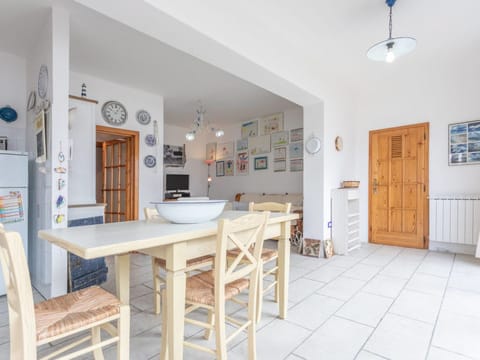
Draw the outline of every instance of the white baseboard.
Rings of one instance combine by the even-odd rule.
[[[443,252],[457,253],[461,254],[474,255],[475,251],[476,245],[471,245],[451,243],[440,242],[430,241],[429,246],[429,250]]]

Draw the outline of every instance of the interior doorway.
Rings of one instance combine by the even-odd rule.
[[[429,214],[428,200],[429,150],[429,123],[417,124],[393,128],[370,131],[369,177],[369,242],[376,243],[418,248],[428,248]]]
[[[96,126],[96,155],[97,159],[96,180],[96,193],[97,203],[106,203],[105,214],[105,223],[128,221],[138,219],[138,169],[139,147],[139,132],[100,126]]]

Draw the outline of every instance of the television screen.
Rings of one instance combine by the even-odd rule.
[[[182,191],[189,190],[189,175],[181,174],[167,174],[166,177],[166,190],[169,191],[175,190],[174,191],[180,190]]]

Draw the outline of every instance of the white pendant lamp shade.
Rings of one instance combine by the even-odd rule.
[[[372,60],[376,61],[380,61],[393,62],[397,58],[403,55],[407,54],[411,52],[415,49],[416,45],[416,39],[409,37],[401,37],[397,38],[393,38],[385,40],[372,46],[367,52],[367,57]]]
[[[384,61],[391,64],[397,58],[413,51],[416,46],[416,40],[411,37],[401,37],[393,38],[392,35],[393,24],[392,19],[392,9],[395,4],[396,0],[386,0],[386,3],[389,8],[389,38],[374,45],[368,49],[367,54],[368,58],[374,61]]]

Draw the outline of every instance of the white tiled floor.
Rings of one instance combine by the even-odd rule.
[[[396,359],[459,360],[480,359],[480,261],[470,256],[438,253],[419,250],[365,244],[362,248],[347,256],[337,256],[329,260],[309,258],[292,253],[290,275],[290,296],[288,320],[277,319],[277,306],[270,295],[265,301],[263,317],[257,332],[257,356],[258,360],[352,359],[363,360]],[[131,276],[131,359],[158,359],[160,350],[161,318],[152,313],[153,302],[151,288],[150,259],[136,254],[132,257]],[[8,316],[5,297],[0,297],[0,359],[8,359],[9,336],[8,331]],[[235,360],[246,359],[247,350],[245,336],[229,345],[229,359]],[[186,336],[195,341],[202,342],[200,329],[186,325]],[[185,359],[211,359],[209,355],[186,350]],[[116,350],[114,345],[105,351],[105,359],[116,359]],[[242,316],[242,310],[236,305],[228,306],[228,313]],[[104,286],[114,292],[114,273],[110,273],[109,280]],[[41,298],[35,291],[35,298],[38,302]]]

